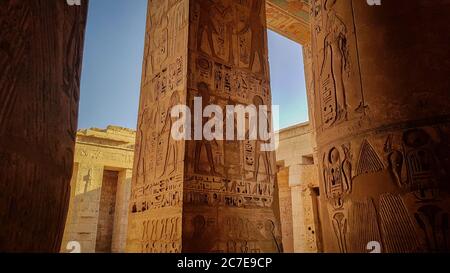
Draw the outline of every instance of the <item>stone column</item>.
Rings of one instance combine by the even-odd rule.
[[[124,170],[119,173],[117,188],[116,201],[114,223],[113,229],[112,246],[112,253],[124,253],[126,250],[127,230],[128,220],[128,208],[130,197],[131,188],[132,170]]]
[[[338,0],[315,0],[312,11],[312,43],[315,81],[316,123],[321,179],[324,247],[326,252],[369,252],[366,248],[370,241],[380,242],[382,252],[437,252],[450,250],[449,220],[450,206],[449,194],[450,150],[450,95],[450,52],[447,47],[450,43],[448,16],[450,9],[450,1],[404,0],[382,1],[381,6],[370,6],[364,1]]]
[[[69,6],[66,1],[54,0],[41,1],[27,0],[3,0],[0,4],[0,184],[0,252],[59,252],[61,243],[70,193],[70,180],[72,173],[78,108],[82,53],[88,1],[83,1],[81,6]]]
[[[179,104],[188,105],[193,111],[194,97],[203,97],[203,106],[214,104],[222,106],[228,105],[271,104],[271,98],[268,72],[266,27],[264,0],[242,1],[183,0],[178,1],[149,1],[147,30],[136,154],[132,191],[127,251],[133,252],[282,252],[279,221],[274,212],[274,197],[275,161],[274,152],[261,152],[261,141],[175,141],[171,136],[171,128],[176,120],[170,117],[171,108]],[[205,125],[205,119],[200,118],[196,120]]]

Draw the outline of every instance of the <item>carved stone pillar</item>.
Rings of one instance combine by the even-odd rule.
[[[0,252],[59,252],[70,195],[70,181],[72,172],[78,109],[80,76],[85,24],[88,3],[84,0],[81,6],[69,6],[66,1],[54,0],[41,1],[27,0],[2,0],[0,4],[0,221]]]
[[[323,233],[326,252],[367,252],[366,247],[370,241],[379,241],[383,252],[446,251],[450,249],[449,215],[450,211],[449,188],[450,158],[450,92],[450,52],[447,47],[450,43],[448,16],[450,9],[450,1],[404,0],[382,1],[381,6],[370,6],[364,1],[338,0],[314,0],[312,14],[312,41],[315,83],[317,142],[318,140],[322,196]]]
[[[175,141],[171,136],[171,128],[175,120],[170,117],[172,107],[182,103],[194,111],[194,97],[202,97],[204,106],[212,104],[219,105],[225,110],[225,105],[271,104],[268,70],[266,29],[264,0],[232,1],[187,0],[175,1],[149,1],[147,32],[137,144],[130,210],[130,217],[127,249],[131,252],[278,252],[282,250],[279,222],[274,212],[274,200],[275,158],[273,152],[261,152],[261,141]]]

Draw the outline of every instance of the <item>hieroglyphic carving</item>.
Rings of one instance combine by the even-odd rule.
[[[225,214],[225,215],[210,214],[204,215],[192,213],[188,214],[185,225],[186,239],[183,240],[183,245],[186,245],[185,250],[187,252],[243,253],[252,253],[281,252],[282,250],[280,231],[274,221],[274,220],[263,215],[258,219],[244,213],[240,215]]]
[[[312,19],[312,44],[315,85],[316,128],[318,147],[321,155],[326,154],[334,147],[340,148],[343,143],[350,143],[360,157],[351,162],[355,165],[351,191],[343,196],[343,205],[340,210],[333,208],[333,199],[322,195],[322,209],[327,215],[323,224],[325,251],[343,251],[343,240],[337,236],[348,214],[348,251],[362,251],[359,242],[357,247],[353,245],[353,233],[366,239],[366,231],[358,226],[359,222],[367,223],[367,218],[352,210],[367,200],[373,200],[381,238],[380,244],[383,252],[439,252],[449,250],[448,235],[449,191],[449,135],[448,124],[449,120],[448,101],[448,81],[439,81],[446,72],[436,70],[427,72],[417,68],[425,66],[430,59],[448,59],[448,54],[418,54],[420,50],[405,50],[400,44],[412,37],[409,33],[415,31],[415,48],[433,48],[433,52],[445,51],[440,45],[444,44],[439,31],[431,35],[425,30],[430,28],[417,23],[413,11],[421,6],[414,1],[409,12],[403,12],[402,6],[408,1],[390,1],[389,6],[375,12],[365,1],[339,0],[313,0]],[[324,159],[320,166],[322,181],[324,189],[335,181],[327,171],[337,168]],[[373,36],[379,34],[384,37],[387,32],[399,43],[391,44]],[[445,25],[433,15],[426,20],[437,26]],[[444,10],[447,6],[435,4],[432,11]],[[399,25],[403,26],[403,32],[397,32]],[[384,58],[401,55],[406,58]],[[341,221],[334,220],[337,212]]]
[[[246,32],[250,32],[251,38],[249,45],[246,49],[245,47],[248,43],[242,42],[240,49],[241,49],[241,56],[245,57],[248,52],[248,66],[251,71],[254,71],[254,67],[256,55],[258,55],[259,61],[259,71],[262,75],[266,76],[267,66],[267,61],[265,56],[267,49],[265,44],[266,36],[265,21],[262,20],[266,18],[260,14],[265,11],[261,9],[265,3],[262,1],[251,1],[252,5],[248,16],[244,24],[244,28],[239,31],[240,39],[242,40]]]
[[[198,13],[197,39],[197,50],[201,52],[203,51],[202,44],[203,46],[203,41],[204,33],[206,33],[206,38],[208,43],[209,49],[211,52],[212,56],[217,57],[217,56],[213,40],[213,33],[218,34],[215,22],[213,20],[213,12],[215,3],[210,0],[199,0],[196,6],[199,8]]]
[[[243,251],[279,252],[282,248],[279,238],[279,223],[274,216],[273,205],[275,190],[274,153],[261,151],[263,141],[213,140],[198,139],[178,142],[171,138],[170,131],[173,121],[170,115],[170,109],[177,104],[185,104],[194,110],[195,97],[202,97],[202,109],[212,104],[220,105],[225,113],[225,105],[271,105],[270,83],[268,78],[267,47],[265,26],[264,1],[260,0],[236,1],[186,0],[149,1],[149,15],[144,66],[149,67],[144,70],[137,144],[137,157],[135,161],[136,176],[133,185],[130,209],[131,213],[131,234],[142,225],[142,221],[152,220],[159,212],[182,217],[182,231],[183,251]],[[223,220],[221,215],[215,218],[209,215],[209,211],[216,211],[218,207],[236,216],[250,212],[249,221],[254,221],[253,217],[261,217],[271,222],[262,223],[261,236],[252,241],[235,238],[224,239],[222,230],[211,230],[211,226],[216,225]],[[136,246],[139,239],[132,235],[129,240],[130,249],[138,251],[164,251],[164,247],[157,250],[151,244],[139,250]],[[198,117],[193,113],[191,120],[205,126],[210,118]],[[267,118],[271,130],[271,114],[269,110]],[[215,244],[219,237],[224,246]],[[188,24],[182,23],[189,17]]]
[[[164,141],[160,139],[159,145],[164,142],[167,145],[162,149],[158,149],[162,152],[163,158],[163,164],[159,167],[163,170],[159,176],[159,179],[165,175],[170,175],[174,174],[177,170],[177,164],[180,160],[181,151],[179,151],[179,142],[174,140],[171,133],[172,127],[174,121],[170,113],[172,109],[180,103],[180,99],[179,95],[177,91],[173,92],[166,110],[164,113],[164,117],[162,120],[161,136],[165,137]],[[158,159],[157,161],[157,167],[158,165]]]
[[[159,218],[143,221],[142,235],[141,244],[142,249],[141,253],[179,253],[181,250],[181,217],[177,217]]]
[[[334,232],[338,243],[339,249],[342,253],[346,253],[348,252],[347,243],[348,221],[347,217],[341,212],[337,212],[332,218],[332,222],[333,230]]]
[[[448,221],[449,209],[448,196],[445,179],[446,173],[440,162],[443,153],[437,153],[441,149],[448,150],[445,140],[439,132],[441,127],[426,127],[413,129],[398,130],[386,135],[375,135],[352,141],[346,145],[333,147],[324,154],[324,183],[330,220],[330,227],[334,234],[336,248],[343,252],[365,252],[365,241],[379,241],[384,252],[417,252],[430,251],[437,252],[449,250]],[[354,177],[350,173],[352,189],[348,190],[344,181],[345,154],[350,165],[352,161],[351,147],[361,147]],[[384,156],[380,157],[376,151],[384,151]],[[383,187],[390,189],[390,192],[382,191]],[[361,194],[364,190],[370,199]]]
[[[426,201],[425,200],[435,199],[439,193],[438,191],[439,187],[439,168],[435,153],[433,150],[433,145],[432,140],[426,131],[419,129],[411,130],[404,133],[403,137],[406,163],[408,171],[408,181],[409,185],[415,192],[418,199]]]
[[[324,171],[323,175],[325,184],[325,189],[327,197],[332,203],[333,207],[337,209],[342,208],[344,204],[343,198],[345,194],[350,194],[352,187],[352,175],[351,173],[352,169],[350,159],[350,152],[348,146],[343,146],[342,149],[334,147],[329,152],[324,155]]]
[[[221,174],[217,172],[215,165],[216,165],[213,159],[212,146],[212,141],[208,141],[203,138],[195,141],[194,168],[194,173],[198,173],[205,172],[200,170],[200,164],[202,149],[204,147],[207,157],[209,172],[212,176],[221,176]],[[212,103],[210,95],[210,91],[208,85],[201,81],[198,85],[199,96],[202,97],[202,109],[205,109],[208,105]],[[202,120],[202,129],[208,121],[208,119],[203,117]],[[215,144],[218,145],[216,139]]]
[[[358,176],[362,174],[375,173],[382,171],[384,168],[383,164],[381,160],[377,154],[374,149],[367,140],[364,140],[361,146],[361,147],[356,174]]]
[[[175,120],[171,115],[171,111],[174,106],[184,103],[187,84],[186,73],[188,59],[187,55],[188,35],[189,1],[185,0],[162,1],[150,0],[148,6],[148,12],[142,81],[142,90],[138,123],[134,172],[129,210],[129,227],[128,246],[129,251],[154,252],[181,252],[181,215],[178,210],[171,211],[164,220],[156,217],[159,211],[177,208],[181,208],[181,203],[183,191],[183,177],[184,143],[173,139],[171,134],[172,126]],[[163,234],[157,238],[152,235],[146,237],[146,232],[152,234],[152,230]],[[163,233],[173,229],[176,225],[177,236]],[[139,231],[144,225],[143,234]],[[138,233],[144,237],[138,238]]]
[[[273,215],[273,207],[275,184],[274,153],[261,151],[261,145],[266,143],[259,140],[227,140],[221,141],[193,140],[186,143],[185,169],[183,193],[183,217],[187,217],[183,227],[187,233],[187,240],[183,239],[183,247],[188,251],[229,252],[276,252],[282,249],[281,242],[270,244],[275,231],[279,232],[278,221],[271,217],[272,229],[268,223],[265,233],[258,238],[224,237],[227,231],[212,228],[223,221],[219,213],[219,218],[210,217],[209,212],[220,208],[224,214],[231,213],[237,217],[243,214],[240,210],[251,211],[253,216],[244,221],[252,222],[257,215],[266,214]],[[188,105],[193,109],[195,97],[202,97],[203,109],[209,105],[214,104],[222,107],[222,111],[226,113],[225,105],[232,105],[271,105],[270,83],[268,78],[267,47],[264,8],[264,1],[258,0],[236,1],[191,1],[188,77]],[[193,242],[204,241],[204,245],[196,247]],[[210,118],[202,118],[200,123],[204,125]],[[271,128],[271,119],[268,115],[268,127]],[[224,128],[227,121],[224,114]],[[249,136],[248,127],[244,133]],[[210,244],[216,240],[220,242]]]
[[[182,187],[182,178],[180,174],[172,176],[166,178],[154,179],[152,183],[137,187],[137,185],[133,190],[132,194],[131,211],[133,213],[140,213],[149,210],[164,208],[169,207],[174,207],[179,206],[181,201]]]
[[[345,0],[315,0],[312,7],[313,43],[316,47],[314,59],[315,66],[314,70],[316,85],[318,88],[316,95],[320,104],[318,106],[322,127],[326,129],[346,120],[357,118],[361,115],[365,114],[366,108],[362,91],[362,85],[359,66],[357,42],[355,34],[353,14],[352,15],[351,1]]]
[[[239,180],[223,178],[212,178],[208,176],[195,175],[195,176],[185,178],[186,184],[184,202],[188,204],[207,205],[213,206],[224,205],[230,207],[243,207],[250,208],[254,207],[269,208],[272,206],[274,193],[273,184],[269,182],[262,182],[243,180]]]
[[[352,157],[350,144],[346,144],[339,147],[334,147],[324,154],[323,163],[323,175],[326,197],[330,205],[329,210],[333,230],[336,237],[339,250],[343,253],[348,252],[348,244],[347,240],[348,234],[348,217],[346,214],[346,206],[345,197],[349,195],[352,191]]]

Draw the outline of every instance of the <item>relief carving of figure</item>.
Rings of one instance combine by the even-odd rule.
[[[165,117],[164,125],[161,131],[163,133],[168,131],[167,136],[167,148],[165,156],[163,171],[160,177],[167,173],[168,174],[170,175],[176,172],[177,168],[178,153],[177,146],[177,142],[172,138],[171,133],[171,129],[174,121],[170,113],[173,107],[174,107],[180,103],[180,100],[178,92],[174,92],[171,97]],[[168,173],[167,172],[168,165],[172,165],[172,170]],[[173,162],[169,162],[171,157]]]
[[[237,34],[242,35],[251,30],[251,34],[250,55],[249,69],[252,70],[253,68],[256,55],[258,55],[259,59],[261,73],[264,75],[266,74],[266,70],[265,49],[264,43],[266,35],[266,30],[263,22],[262,21],[261,12],[263,4],[263,0],[253,0],[253,2],[249,18],[244,29],[243,29]]]
[[[199,21],[198,27],[197,38],[197,51],[203,52],[202,48],[203,34],[206,31],[207,38],[209,46],[211,50],[213,57],[217,57],[214,46],[213,38],[213,34],[218,34],[214,21],[212,20],[214,7],[215,4],[213,0],[197,0],[200,9],[198,21]]]
[[[349,69],[348,57],[347,29],[341,18],[340,19],[333,8],[337,0],[327,0],[325,3],[325,9],[327,12],[327,17],[325,29],[326,33],[324,40],[323,51],[323,61],[320,73],[320,83],[323,106],[323,114],[324,124],[329,127],[339,120],[347,118],[347,102],[344,83],[344,71]]]
[[[138,133],[140,137],[140,142],[138,154],[137,173],[137,179],[138,183],[142,180],[145,185],[146,179],[146,175],[150,174],[149,164],[152,164],[150,159],[150,162],[146,162],[146,158],[150,157],[152,150],[152,142],[156,137],[156,133],[152,126],[145,126],[148,125],[156,124],[157,112],[157,106],[154,110],[146,106],[145,105],[138,127]]]
[[[152,70],[157,68],[167,59],[168,55],[168,28],[169,20],[167,16],[167,7],[164,5],[155,9],[155,14],[151,15],[150,26],[150,32],[149,41],[154,44],[150,47],[154,49],[151,53],[152,66]]]
[[[270,158],[271,153],[261,151],[261,146],[264,144],[268,144],[258,138],[258,140],[256,140],[255,149],[254,154],[255,152],[255,176],[254,174],[255,181],[257,181],[259,172],[260,164],[260,159],[264,163],[264,167],[265,175],[267,175],[267,182],[271,182],[270,181],[272,174],[271,156]],[[260,108],[259,107],[264,105],[263,99],[259,96],[255,96],[253,100],[253,104],[255,105],[258,110]],[[262,120],[266,120],[268,124],[266,126],[267,129],[271,128],[270,127],[269,118],[270,117],[266,116]],[[259,129],[258,127],[258,131],[259,133]],[[249,137],[247,134],[247,138]]]
[[[222,175],[216,171],[215,164],[213,156],[211,141],[208,141],[202,138],[201,140],[195,140],[195,152],[194,173],[201,173],[200,168],[201,152],[203,147],[205,147],[211,175],[220,176]],[[198,90],[202,99],[202,109],[204,109],[211,103],[211,99],[209,87],[206,83],[202,82],[198,84]],[[205,125],[208,121],[208,118],[202,118],[202,129]],[[217,146],[217,141],[215,141]]]

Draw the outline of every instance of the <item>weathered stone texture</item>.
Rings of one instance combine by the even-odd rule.
[[[57,252],[60,247],[68,205],[70,190],[69,185],[72,172],[78,108],[82,53],[88,0],[84,5],[71,7],[64,1],[56,0],[39,1],[31,0],[1,0],[0,5],[0,222],[0,252]]]
[[[450,42],[448,16],[450,9],[450,1],[403,0],[383,1],[381,6],[370,6],[364,1],[337,0],[315,0],[311,17],[313,64],[315,85],[314,90],[318,151],[321,177],[324,248],[325,252],[365,252],[369,241],[381,242],[383,252],[435,252],[448,251],[450,247],[448,222],[450,209],[449,182],[450,167],[449,162],[450,78],[450,56],[448,48]]]
[[[278,185],[280,193],[280,201],[281,219],[283,231],[283,242],[288,240],[287,245],[292,245],[292,248],[286,248],[285,252],[293,252],[300,253],[321,251],[321,235],[320,218],[317,207],[317,201],[315,193],[319,186],[319,179],[317,165],[315,158],[313,129],[310,123],[304,123],[284,129],[279,132],[279,145],[276,154],[278,164],[284,166],[278,174]]]
[[[267,51],[265,8],[263,0],[214,2],[209,0],[187,1],[149,1],[149,9],[146,46],[136,155],[130,212],[128,252],[281,252],[282,248],[279,221],[273,207],[275,198],[275,154],[260,151],[261,141],[174,141],[170,135],[171,126],[170,109],[179,103],[187,104],[192,110],[194,97],[202,97],[204,105],[215,104],[223,106],[230,104],[248,105],[257,102],[264,105],[271,105]]]
[[[128,217],[128,207],[130,195],[135,137],[135,131],[118,127],[109,126],[106,130],[94,129],[78,131],[75,152],[75,167],[71,183],[72,191],[70,197],[70,203],[61,252],[68,252],[66,248],[69,242],[74,241],[81,243],[81,253],[108,252],[125,252]]]

